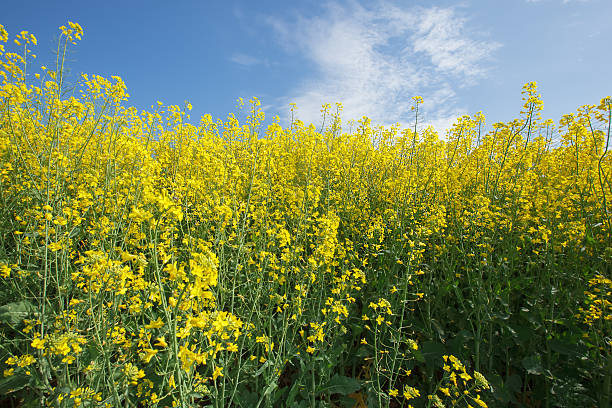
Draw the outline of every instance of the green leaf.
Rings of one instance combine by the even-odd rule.
[[[256,372],[254,376],[257,377],[262,374],[267,367],[271,365],[271,364],[270,360],[266,360],[263,364]]]
[[[22,323],[24,319],[30,317],[36,313],[36,308],[29,301],[25,301],[14,302],[6,304],[0,307],[0,321],[7,324],[11,326],[16,326]]]
[[[424,356],[423,355],[420,350],[416,349],[418,350],[411,350],[411,352],[414,356],[418,362],[423,363],[426,361]]]
[[[471,341],[473,338],[473,334],[466,330],[462,330],[455,335],[453,339],[447,342],[446,344],[448,351],[457,356],[460,356],[464,354]]]
[[[427,365],[431,367],[435,367],[439,364],[442,359],[442,356],[446,353],[444,345],[437,342],[429,341],[423,343],[421,349]]]
[[[343,376],[335,374],[330,380],[327,384],[318,391],[318,393],[327,392],[333,394],[337,394],[348,395],[353,393],[357,391],[361,388],[361,382],[354,378]]]
[[[249,390],[245,387],[243,387],[237,391],[235,399],[236,399],[237,406],[256,406],[258,402],[259,397],[257,393]]]
[[[557,339],[553,339],[549,341],[550,348],[557,353],[573,357],[578,357],[586,354],[586,350],[578,345],[561,341]]]
[[[275,381],[271,383],[266,387],[266,388],[263,395],[266,396],[273,392],[278,386],[277,382]]]
[[[432,318],[430,321],[437,332],[439,338],[444,338],[445,336],[445,332],[441,325],[434,319]]]
[[[356,406],[356,402],[354,399],[344,395],[343,395],[339,397],[338,403],[340,407],[354,407]]]
[[[518,393],[521,391],[522,387],[522,382],[520,377],[516,374],[511,374],[506,380],[504,384],[507,389],[514,393]]]
[[[11,376],[0,379],[0,395],[9,395],[9,394],[20,390],[24,388],[28,385],[28,380],[19,375],[16,374]]]
[[[540,357],[539,355],[534,355],[526,357],[522,360],[522,364],[528,374],[537,375],[541,375],[543,372],[543,368],[541,364]]]
[[[505,404],[511,401],[512,396],[508,389],[504,386],[503,379],[497,374],[489,374],[487,377],[491,386],[491,390],[494,398],[499,401]]]
[[[300,385],[302,385],[298,382],[295,382],[291,387],[288,394],[286,402],[287,406],[294,406],[296,397],[299,395],[300,391]]]

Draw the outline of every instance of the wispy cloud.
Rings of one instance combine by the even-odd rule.
[[[249,67],[262,64],[265,65],[269,65],[267,60],[258,58],[253,56],[241,53],[234,53],[229,60],[237,64],[245,67]]]
[[[427,124],[447,125],[457,116],[465,113],[465,109],[457,104],[455,89],[473,84],[486,73],[487,61],[500,44],[482,38],[467,28],[467,20],[454,8],[402,8],[386,2],[379,2],[373,7],[367,8],[353,1],[348,6],[330,2],[324,15],[311,18],[299,17],[290,22],[268,21],[276,31],[279,40],[288,50],[295,49],[315,65],[318,71],[294,88],[282,103],[296,102],[298,109],[298,117],[306,123],[320,123],[320,107],[324,103],[342,102],[344,107],[343,118],[356,120],[366,114],[376,123],[387,125],[398,122],[408,126],[412,122],[411,96],[422,95],[427,103],[423,106]]]
[[[415,52],[422,52],[426,54],[437,69],[469,80],[473,79],[484,74],[485,70],[482,64],[490,54],[498,45],[472,39],[464,29],[466,20],[458,15],[451,9],[441,9],[435,8],[424,11],[420,22],[417,26],[416,31],[412,36],[412,45]]]

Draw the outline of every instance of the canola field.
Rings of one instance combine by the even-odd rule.
[[[224,122],[207,116],[193,122],[186,107],[158,105],[149,112],[130,107],[122,78],[82,74],[77,83],[66,80],[65,54],[81,39],[82,27],[74,23],[61,27],[56,67],[35,66],[36,36],[24,31],[12,37],[0,27],[0,406],[21,407],[609,407],[611,398],[612,337],[612,157],[610,153],[611,97],[552,121],[541,118],[543,103],[533,82],[525,85],[518,119],[486,127],[484,114],[460,117],[446,136],[428,128],[376,127],[366,117],[350,125],[341,121],[341,105],[322,107],[322,126],[293,121],[285,128],[276,119],[264,127],[264,115],[256,98],[246,104],[243,124],[230,114]],[[415,123],[423,99],[414,97]]]

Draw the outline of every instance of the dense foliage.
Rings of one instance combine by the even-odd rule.
[[[534,83],[525,84],[520,119],[496,124],[485,134],[483,114],[459,118],[444,139],[431,129],[374,128],[367,118],[343,128],[339,111],[324,105],[320,129],[295,120],[285,129],[275,121],[264,129],[258,100],[252,99],[243,125],[232,114],[223,122],[204,115],[198,127],[188,123],[190,107],[159,106],[149,113],[126,106],[126,88],[121,79],[83,75],[78,84],[66,84],[63,63],[67,48],[82,36],[79,24],[61,27],[57,67],[30,73],[36,37],[24,31],[15,38],[18,52],[8,52],[0,42],[0,293],[0,401],[17,406],[169,406],[262,407],[281,406],[498,407],[609,406],[612,370],[611,315],[612,211],[612,160],[609,153],[611,98],[586,106],[554,123],[540,119],[542,104]],[[416,121],[422,99],[413,98]],[[8,35],[0,25],[0,40],[7,43]]]

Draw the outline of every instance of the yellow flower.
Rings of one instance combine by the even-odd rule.
[[[34,348],[39,349],[44,349],[44,348],[46,341],[45,339],[40,338],[36,338],[31,342],[31,346]]]
[[[223,368],[224,367],[218,366],[216,367],[215,368],[212,377],[213,380],[216,380],[219,376],[223,376]]]
[[[480,395],[476,395],[478,396],[475,398],[473,398],[473,401],[483,408],[488,408],[487,404],[482,400],[480,399]]]
[[[158,352],[158,350],[148,348],[143,349],[144,353],[142,353],[141,358],[144,363],[149,363],[153,356],[155,356]]]
[[[463,380],[468,381],[472,379],[472,378],[467,372],[463,372],[459,375]]]
[[[491,388],[486,378],[480,372],[476,371],[474,371],[474,376],[476,384],[476,385],[485,389]]]
[[[48,247],[51,251],[56,252],[62,249],[63,245],[59,242],[53,242],[49,244]]]
[[[7,278],[10,276],[11,268],[6,264],[2,262],[0,262],[0,275],[5,278]]]
[[[123,371],[129,384],[132,385],[137,385],[138,381],[139,380],[144,377],[145,377],[145,374],[143,370],[138,369],[138,367],[130,363],[126,363],[123,369]]]
[[[30,365],[37,361],[36,360],[33,355],[27,354],[22,356],[21,357],[19,360],[18,365],[20,367],[25,367]]]
[[[164,337],[163,336],[161,337],[157,337],[156,342],[154,345],[160,347],[164,347],[164,348],[168,346],[167,342],[166,342]]]
[[[3,25],[0,24],[0,42],[7,42],[8,40],[8,33]]]
[[[76,305],[84,302],[84,300],[80,299],[79,299],[74,298],[70,300],[69,305],[70,306],[74,306]]]
[[[145,328],[150,329],[160,328],[164,326],[164,323],[160,316],[158,319],[154,321],[151,321],[149,324],[145,325]]]
[[[403,394],[405,399],[408,400],[415,398],[420,396],[420,392],[415,388],[407,385],[404,387]]]
[[[457,386],[457,382],[456,382],[457,380],[455,372],[451,372],[450,377],[450,379],[453,383],[456,388]]]

